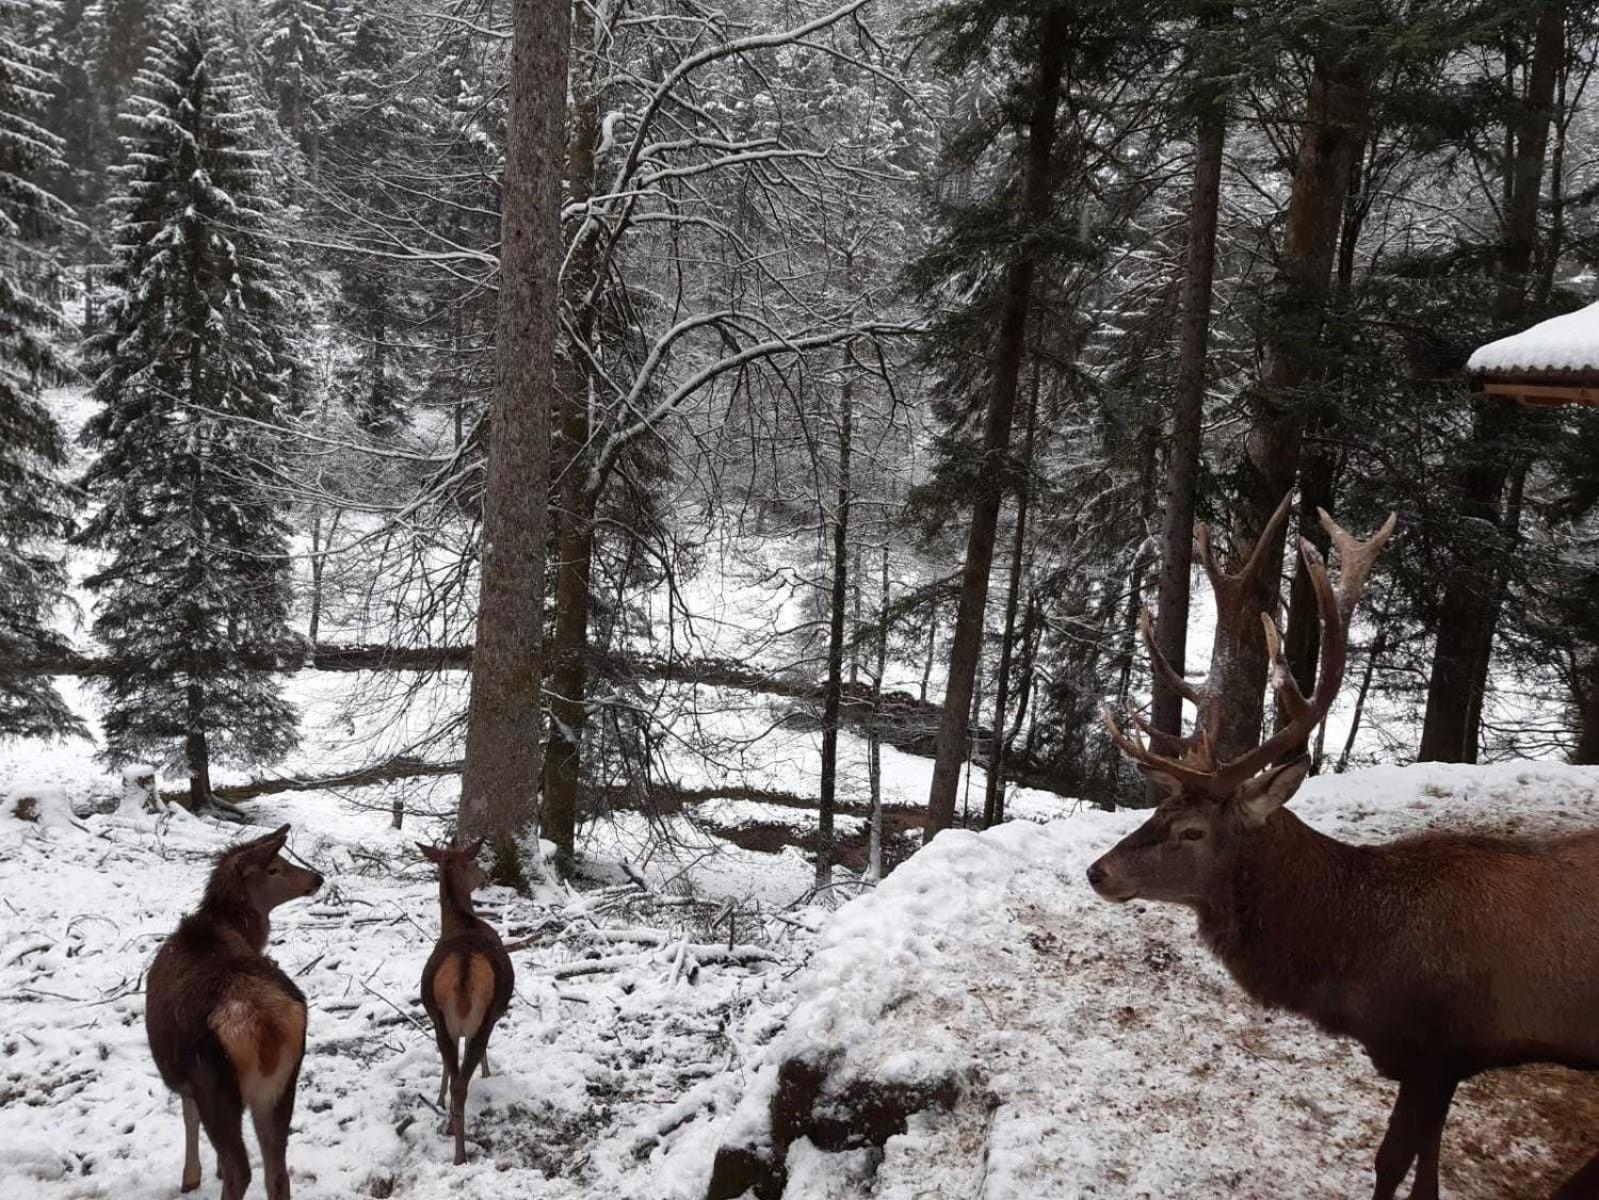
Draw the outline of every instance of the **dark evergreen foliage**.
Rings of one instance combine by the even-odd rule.
[[[84,480],[97,507],[82,540],[107,552],[107,564],[88,581],[100,597],[94,631],[118,666],[104,681],[106,752],[111,759],[184,759],[203,799],[210,756],[261,763],[279,758],[295,743],[295,715],[272,674],[245,664],[244,652],[290,644],[288,528],[272,491],[271,436],[262,429],[283,411],[288,371],[279,251],[263,156],[250,145],[256,117],[210,13],[198,2],[163,19],[154,51],[137,78],[118,200],[108,328],[91,342],[98,410],[84,437],[100,454]]]
[[[38,123],[53,83],[42,55],[23,43],[25,10],[12,0],[0,0],[0,736],[44,736],[84,731],[48,678],[15,673],[17,665],[64,651],[64,642],[48,624],[66,586],[65,569],[54,548],[70,528],[69,501],[57,475],[66,458],[60,429],[39,396],[40,386],[61,369],[51,339],[62,323],[49,295],[58,269],[49,245],[70,221],[66,204],[33,181],[48,177],[60,167],[60,142]]]

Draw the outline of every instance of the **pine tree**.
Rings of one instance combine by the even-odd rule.
[[[328,9],[314,0],[268,0],[260,13],[264,31],[258,52],[264,81],[276,100],[279,120],[284,131],[294,138],[314,168],[318,155],[320,116],[317,107],[327,88],[331,36]]]
[[[249,132],[261,114],[250,107],[246,82],[230,70],[225,43],[202,0],[161,20],[151,56],[136,78],[115,231],[107,328],[91,342],[99,407],[84,436],[100,452],[85,481],[98,507],[83,540],[108,552],[108,564],[88,581],[100,597],[94,631],[117,665],[104,680],[106,754],[117,762],[145,756],[186,763],[196,805],[210,798],[209,760],[271,761],[295,744],[295,711],[279,694],[259,655],[290,642],[288,525],[267,489],[270,447],[257,422],[271,422],[284,408],[288,365],[281,269],[264,155],[250,147]]]
[[[61,652],[66,646],[45,622],[66,586],[63,564],[48,549],[71,527],[66,493],[54,474],[66,457],[61,432],[37,393],[40,379],[59,367],[49,338],[61,322],[41,289],[55,268],[43,245],[61,232],[71,214],[59,199],[33,182],[59,169],[61,143],[36,123],[52,84],[41,55],[20,41],[25,11],[11,0],[0,0],[0,736],[40,736],[83,732],[83,727],[46,677],[14,675],[6,666]]]

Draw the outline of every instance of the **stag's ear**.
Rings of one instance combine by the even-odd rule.
[[[469,859],[474,860],[477,858],[483,847],[485,839],[480,837],[464,848],[465,856]]]
[[[1161,792],[1158,804],[1178,799],[1183,793],[1183,785],[1178,779],[1155,768],[1141,766],[1140,768],[1146,779],[1156,787]]]
[[[416,845],[423,856],[428,861],[437,864],[441,862],[442,856],[440,851],[433,846],[416,841]]]
[[[1246,825],[1257,827],[1261,825],[1293,796],[1309,773],[1312,761],[1307,754],[1291,761],[1274,767],[1246,782],[1234,796],[1233,800]]]

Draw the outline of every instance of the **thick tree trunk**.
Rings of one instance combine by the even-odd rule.
[[[1438,629],[1418,758],[1423,761],[1475,762],[1477,730],[1501,600],[1495,557],[1472,554],[1462,549],[1452,567],[1438,612]],[[1501,283],[1493,314],[1500,324],[1513,324],[1524,310],[1536,252],[1538,207],[1559,65],[1565,51],[1564,2],[1547,5],[1539,15],[1522,115],[1509,135]],[[1486,529],[1502,525],[1501,498],[1514,465],[1505,449],[1518,415],[1508,404],[1478,399],[1472,433],[1463,451],[1464,465],[1458,473],[1456,487],[1460,516]]]
[[[1585,682],[1585,693],[1577,696],[1581,716],[1578,742],[1572,761],[1578,765],[1599,765],[1599,653],[1595,653],[1587,668]]]
[[[555,581],[555,639],[549,655],[550,671],[545,691],[551,719],[543,767],[542,836],[556,846],[556,866],[565,876],[573,866],[578,799],[583,769],[583,743],[587,714],[587,677],[594,524],[580,469],[567,467],[560,490]],[[581,447],[586,442],[586,406],[581,396],[574,404],[569,397],[563,406],[563,444]]]
[[[1220,189],[1226,133],[1225,96],[1209,93],[1202,96],[1196,135],[1196,156],[1190,199],[1187,248],[1182,296],[1182,325],[1162,537],[1163,556],[1155,621],[1155,644],[1177,672],[1184,672],[1191,591],[1194,528],[1201,457],[1204,400],[1208,376],[1208,354],[1213,302]],[[1157,675],[1153,685],[1152,724],[1156,730],[1176,735],[1181,732],[1182,698]],[[1206,24],[1218,24],[1229,15],[1221,10],[1206,17]]]
[[[595,519],[599,496],[589,494],[587,462],[592,436],[589,414],[591,387],[587,355],[574,349],[557,367],[557,418],[551,446],[553,476],[558,482],[552,516],[555,523],[555,629],[546,694],[551,717],[543,767],[542,836],[556,846],[556,868],[565,876],[574,866],[578,800],[584,769],[583,753],[587,714],[587,677]],[[582,204],[592,196],[600,127],[598,96],[586,77],[573,91],[571,129],[566,162],[569,201]],[[596,275],[597,242],[592,229],[585,230],[569,259],[563,284],[579,345],[592,347],[596,317],[590,298]],[[573,43],[587,46],[592,40],[592,13],[578,5]]]
[[[832,869],[836,851],[834,823],[836,798],[838,733],[843,681],[846,606],[848,598],[848,529],[851,501],[850,465],[853,412],[853,384],[847,375],[841,389],[839,423],[839,475],[833,527],[828,669],[824,692],[815,879],[818,889],[832,883]]]
[[[986,605],[999,513],[1010,473],[1006,465],[1036,264],[1035,251],[1024,241],[1006,269],[1003,308],[993,356],[993,386],[984,427],[982,486],[973,508],[929,802],[926,835],[929,839],[953,824],[962,765],[966,757],[975,676],[982,645]],[[1039,64],[1031,86],[1031,106],[1022,189],[1022,219],[1030,229],[1048,220],[1052,188],[1051,169],[1069,25],[1064,9],[1049,6],[1039,22]]]
[[[1316,375],[1319,344],[1345,200],[1367,123],[1372,60],[1361,40],[1317,58],[1290,199],[1260,382],[1252,397],[1252,423],[1238,474],[1239,498],[1235,529],[1240,554],[1251,549],[1265,531],[1282,497],[1294,487],[1298,473],[1303,427],[1300,392]],[[1223,707],[1218,753],[1229,758],[1259,743],[1268,661],[1259,613],[1277,613],[1285,531],[1279,530],[1265,550],[1264,562],[1235,621],[1218,620],[1211,679]]]
[[[983,827],[987,828],[1000,821],[1003,808],[1004,778],[1006,750],[1005,717],[1008,700],[1016,626],[1025,557],[1027,523],[1031,486],[1030,479],[1038,408],[1040,371],[1035,360],[1032,379],[1021,463],[1022,478],[1017,489],[1015,526],[1011,554],[1000,657],[995,688],[993,734],[986,780]]]
[[[209,771],[209,753],[204,718],[204,694],[202,685],[192,679],[187,686],[186,695],[188,714],[185,748],[186,765],[190,776],[190,809],[197,811],[211,800],[212,792]]]
[[[466,746],[459,814],[459,837],[487,836],[493,844],[496,877],[513,884],[526,879],[520,844],[536,823],[540,762],[540,715],[550,400],[554,380],[562,246],[560,214],[570,20],[568,4],[512,0],[512,53],[505,176],[502,187],[502,249],[496,337],[497,379],[491,407],[489,459],[485,489],[480,601],[467,721]]]

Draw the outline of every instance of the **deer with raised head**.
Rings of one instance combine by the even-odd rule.
[[[1433,833],[1375,846],[1345,844],[1311,828],[1284,807],[1308,774],[1307,740],[1331,707],[1343,679],[1350,621],[1367,577],[1393,529],[1394,517],[1368,542],[1352,538],[1324,513],[1320,516],[1341,558],[1341,582],[1335,591],[1317,549],[1302,539],[1301,553],[1315,589],[1322,630],[1319,676],[1308,700],[1294,682],[1271,616],[1261,614],[1282,721],[1273,735],[1230,762],[1218,759],[1220,697],[1187,681],[1161,657],[1143,620],[1152,668],[1197,708],[1195,727],[1187,737],[1160,734],[1135,717],[1137,731],[1124,734],[1107,708],[1104,715],[1113,740],[1165,794],[1153,816],[1090,867],[1087,879],[1102,898],[1118,902],[1140,899],[1181,904],[1195,910],[1201,938],[1256,1003],[1303,1014],[1327,1032],[1359,1040],[1378,1072],[1399,1083],[1398,1097],[1376,1156],[1374,1200],[1391,1200],[1415,1164],[1411,1200],[1438,1200],[1441,1135],[1457,1084],[1484,1071],[1534,1062],[1599,1071],[1599,831],[1558,838],[1520,839]],[[1244,575],[1259,568],[1259,553],[1236,575],[1218,571],[1202,525],[1198,528],[1200,555],[1220,605],[1246,594]],[[1599,1199],[1598,1154],[1555,1193],[1556,1200]]]
[[[433,1024],[443,1064],[439,1108],[449,1103],[447,1129],[455,1137],[454,1164],[466,1163],[464,1116],[468,1088],[473,1071],[481,1064],[484,1078],[490,1076],[487,1048],[492,1029],[507,1010],[514,987],[514,968],[495,929],[476,915],[471,894],[489,878],[476,859],[484,841],[480,839],[468,846],[439,848],[417,843],[424,858],[438,866],[441,919],[441,934],[423,970],[421,985],[422,1002]],[[465,1039],[465,1055],[459,1053],[460,1040]]]
[[[260,1145],[268,1200],[290,1200],[286,1152],[307,1028],[306,999],[291,979],[263,952],[269,938],[271,911],[281,904],[316,892],[324,877],[281,857],[291,826],[284,825],[273,832],[219,854],[199,906],[161,946],[147,975],[145,1023],[151,1052],[164,1083],[181,1097],[185,1132],[185,1157],[180,1190],[190,1192],[200,1185],[199,1133],[202,1126],[217,1156],[223,1200],[240,1200],[249,1185],[251,1172],[242,1132],[243,1111],[249,1110]]]

